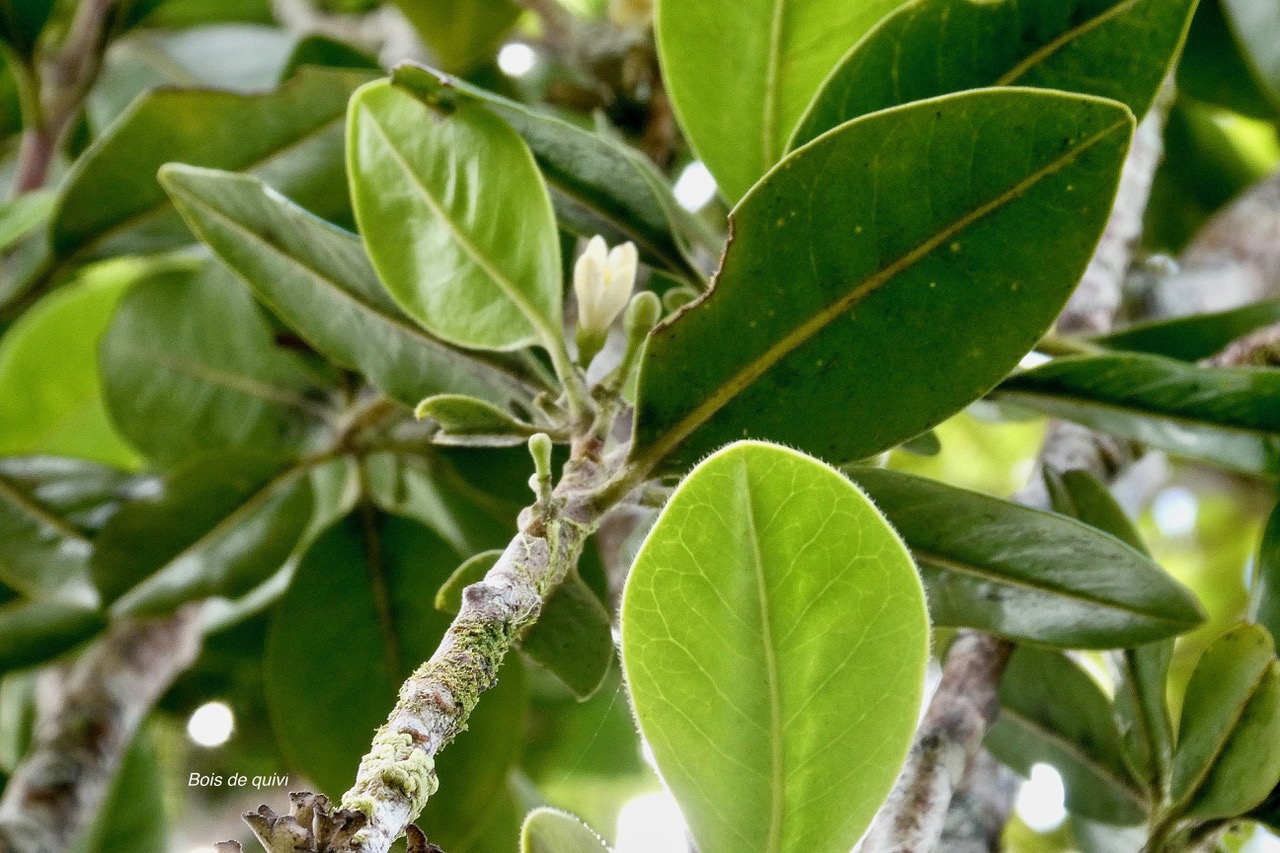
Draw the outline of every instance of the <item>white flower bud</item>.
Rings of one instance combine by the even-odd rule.
[[[636,278],[638,255],[635,245],[629,242],[616,247],[609,251],[603,237],[595,236],[589,242],[586,250],[578,259],[574,273],[574,288],[578,303],[578,323],[581,330],[590,336],[603,336],[629,302]]]

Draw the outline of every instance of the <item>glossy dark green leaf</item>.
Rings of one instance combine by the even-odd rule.
[[[1242,46],[1245,59],[1257,81],[1273,103],[1280,103],[1280,7],[1270,0],[1220,0],[1231,30]]]
[[[127,477],[115,469],[79,460],[42,457],[0,459],[0,581],[28,597],[55,597],[88,605],[98,602],[87,567],[92,549],[90,538],[114,511]]]
[[[1021,646],[1016,652],[1004,676],[1000,691],[1001,711],[995,726],[989,731],[984,745],[1004,763],[1026,776],[1035,763],[1049,763],[1063,776],[1067,809],[1086,817],[1112,824],[1132,825],[1143,820],[1149,806],[1139,784],[1132,778],[1121,756],[1120,735],[1111,714],[1110,701],[1091,677],[1060,652]]]
[[[347,43],[320,33],[310,33],[299,39],[288,59],[281,75],[282,82],[293,76],[301,67],[314,66],[332,68],[346,68],[379,71],[380,67],[377,59],[362,50]]]
[[[82,458],[128,468],[137,467],[139,455],[126,443],[109,419],[99,376],[99,344],[125,291],[136,281],[151,274],[164,278],[170,274],[163,271],[148,273],[147,267],[128,260],[96,266],[37,302],[6,333],[0,344],[0,455],[47,454]]]
[[[1178,69],[1177,82],[1180,91],[1200,101],[1217,105],[1254,117],[1272,118],[1280,111],[1280,98],[1270,91],[1261,78],[1255,65],[1246,55],[1246,49],[1227,13],[1225,0],[1202,0],[1197,11],[1183,57]]]
[[[844,122],[875,111],[944,94],[989,86],[1021,86],[1069,91],[1109,98],[1125,103],[1139,117],[1147,112],[1186,35],[1197,0],[1061,0],[1029,3],[1010,0],[977,3],[972,0],[927,0],[908,4],[884,20],[848,53],[823,84],[799,125],[789,148],[796,148]]]
[[[393,71],[393,82],[427,98],[465,97],[477,99],[513,127],[529,146],[552,191],[552,198],[560,225],[585,238],[600,234],[613,246],[628,240],[635,243],[644,261],[686,278],[702,278],[688,258],[688,243],[697,239],[712,251],[719,251],[716,239],[705,236],[705,228],[677,204],[666,181],[642,154],[602,133],[586,131],[560,119],[430,69],[404,64]]]
[[[600,837],[579,819],[567,813],[552,808],[539,808],[529,813],[522,828],[520,853],[608,853],[609,849]]]
[[[1264,628],[1254,625],[1240,625],[1224,633],[1205,650],[1189,682],[1184,699],[1171,781],[1169,813],[1207,820],[1240,815],[1259,805],[1280,781],[1280,751],[1274,748],[1280,737],[1280,664],[1275,657],[1273,640]]]
[[[734,234],[712,291],[657,329],[650,338],[639,384],[635,453],[642,459],[681,468],[742,434],[784,442],[836,462],[865,458],[922,433],[985,392],[1017,364],[1055,317],[1081,276],[1106,220],[1133,124],[1126,108],[1108,101],[1042,91],[1008,89],[971,92],[885,111],[854,121],[789,157],[740,204],[733,214]]]
[[[266,690],[276,734],[293,765],[327,791],[338,794],[347,788],[377,726],[384,722],[403,680],[434,651],[450,619],[431,606],[435,592],[459,560],[458,552],[424,526],[402,518],[359,512],[329,529],[308,550],[297,568],[292,584],[273,615],[266,648]],[[436,768],[443,783],[421,819],[435,841],[449,849],[469,847],[472,838],[483,832],[492,806],[505,794],[505,780],[521,743],[524,698],[523,675],[518,659],[511,655],[500,673],[497,686],[485,695],[470,718],[468,730],[436,758]]]
[[[846,853],[863,833],[901,768],[917,719],[928,647],[928,623],[923,592],[904,545],[868,499],[836,471],[794,450],[742,441],[710,456],[680,485],[651,530],[630,571],[623,598],[621,624],[623,659],[636,717],[665,782],[679,802],[700,851],[760,849],[783,853]]]
[[[1229,344],[1255,330],[1280,321],[1280,299],[1272,299],[1225,311],[1135,324],[1105,336],[1093,338],[1092,342],[1110,349],[1159,355],[1184,361],[1194,362],[1216,354]]]
[[[1119,540],[1080,522],[902,473],[875,468],[855,468],[850,473],[907,542],[925,581],[933,624],[975,627],[1011,638],[1071,648],[1112,648],[1175,635],[1195,627],[1204,618],[1193,596],[1147,557]]]
[[[1277,506],[1270,516],[1263,533],[1253,571],[1250,619],[1268,630],[1273,638],[1280,636],[1280,506]]]
[[[1171,639],[1142,645],[1112,653],[1114,685],[1114,712],[1123,742],[1124,756],[1135,776],[1154,794],[1163,793],[1171,763],[1174,737],[1167,699],[1167,677],[1175,645]],[[1114,536],[1144,554],[1150,554],[1134,524],[1104,484],[1086,470],[1069,470],[1061,474],[1046,468],[1046,480],[1054,509]]]
[[[344,218],[349,207],[344,189],[343,130],[348,96],[371,76],[366,72],[306,68],[274,93],[242,94],[209,90],[160,89],[139,100],[81,157],[68,179],[53,225],[53,248],[59,257],[95,252],[152,250],[187,243],[190,238],[155,176],[160,166],[168,162],[252,172],[325,218]]]
[[[429,46],[440,65],[450,72],[468,72],[493,59],[504,35],[513,27],[523,8],[513,0],[393,0]]]
[[[511,447],[524,445],[529,437],[543,430],[522,421],[487,402],[470,397],[454,394],[444,394],[426,398],[415,409],[416,418],[433,421],[438,429],[432,439],[436,444],[450,445]]]
[[[430,394],[458,393],[476,396],[502,407],[530,396],[515,377],[498,365],[444,344],[424,331],[398,308],[374,273],[359,239],[314,217],[251,176],[180,166],[165,166],[160,180],[191,227],[253,290],[257,296],[316,349],[341,365],[362,371],[376,385],[398,401],[411,406]]]
[[[107,409],[123,436],[151,459],[165,467],[203,452],[232,447],[247,447],[267,451],[302,450],[325,413],[313,379],[297,354],[277,345],[275,330],[245,288],[225,269],[211,264],[198,273],[181,277],[161,277],[143,282],[126,295],[104,339],[101,354]]]
[[[436,335],[457,345],[509,351],[534,344],[556,347],[563,334],[560,319],[563,283],[558,239],[548,193],[528,148],[511,127],[475,102],[461,102],[448,107],[433,106],[384,80],[363,87],[352,99],[349,120],[348,156],[354,209],[373,264],[388,290],[407,313]]]
[[[55,0],[8,0],[0,5],[0,40],[21,57],[28,58],[32,56],[37,41],[55,6]]]
[[[1248,368],[1204,368],[1157,356],[1134,354],[1062,358],[1007,379],[998,390],[997,398],[1080,423],[1093,429],[1140,442],[1176,455],[1207,462],[1235,471],[1256,474],[1280,474],[1280,372]]]
[[[272,457],[252,454],[218,455],[202,458],[167,475],[156,495],[129,503],[113,516],[98,537],[92,561],[94,577],[105,600],[112,603],[114,615],[151,615],[169,612],[184,602],[218,595],[231,598],[247,593],[282,567],[307,527],[314,506],[307,467],[283,467]]]
[[[94,635],[106,626],[106,617],[102,611],[76,604],[54,601],[16,599],[0,605],[0,673],[48,661]]]
[[[902,0],[744,0],[660,0],[655,11],[655,26],[664,79],[681,125],[701,160],[707,164],[728,201],[736,201],[783,156],[787,139],[820,85],[845,52],[883,16],[902,4]],[[711,33],[720,50],[708,42]]]

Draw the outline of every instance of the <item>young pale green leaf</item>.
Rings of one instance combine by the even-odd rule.
[[[442,394],[422,400],[415,409],[416,418],[433,420],[439,429],[431,439],[437,444],[448,445],[511,447],[524,445],[529,437],[543,431],[537,427],[519,420],[510,414],[485,401],[457,394]]]
[[[125,468],[137,467],[138,454],[124,441],[108,417],[100,375],[98,346],[124,293],[135,281],[148,275],[147,268],[131,260],[98,265],[40,301],[6,331],[0,343],[0,455],[46,454],[81,458]]]
[[[0,204],[0,254],[8,251],[23,237],[37,227],[47,222],[52,213],[57,196],[53,190],[48,189],[27,193]]]
[[[169,466],[199,454],[222,448],[249,447],[265,451],[298,451],[305,447],[326,411],[319,401],[314,379],[299,355],[276,344],[276,331],[242,285],[222,267],[210,264],[197,273],[153,277],[133,288],[123,300],[101,345],[101,364],[107,408],[117,428],[135,446],[160,466]]]
[[[306,550],[288,590],[272,616],[265,653],[267,699],[278,738],[289,760],[324,790],[341,792],[352,782],[352,771],[368,748],[370,735],[385,719],[399,687],[413,670],[432,655],[450,620],[431,605],[436,590],[460,558],[456,550],[416,521],[360,511],[330,528]],[[432,830],[432,839],[450,850],[466,850],[492,819],[491,805],[503,790],[523,737],[524,677],[518,658],[509,657],[494,689],[485,694],[468,721],[468,730],[435,759],[440,778],[450,780],[431,799],[421,821]]]
[[[572,815],[555,809],[545,807],[536,809],[527,815],[521,831],[521,853],[608,853],[609,849],[602,839],[580,820]]]
[[[700,281],[701,274],[688,258],[690,240],[699,240],[712,253],[721,250],[718,239],[706,236],[699,221],[678,205],[666,181],[640,153],[600,132],[594,133],[439,72],[404,63],[393,70],[392,82],[426,99],[475,98],[513,127],[529,146],[552,191],[552,198],[560,225],[583,238],[601,234],[611,246],[633,241],[646,262],[688,279]]]
[[[721,450],[700,464],[676,490],[641,548],[628,578],[622,605],[622,653],[635,713],[664,779],[680,803],[697,847],[708,853],[744,849],[775,853],[846,853],[862,834],[898,774],[916,723],[928,650],[928,621],[922,589],[904,545],[867,498],[836,471],[793,450],[744,441]]]
[[[90,538],[113,513],[127,478],[118,470],[79,460],[48,457],[12,458],[0,459],[0,581],[29,598],[53,597],[89,605],[97,604],[98,597],[87,569],[92,548]]]
[[[999,387],[997,397],[1178,455],[1215,464],[1234,471],[1256,474],[1280,474],[1280,372],[1248,368],[1204,368],[1160,357],[1137,354],[1067,357],[1010,377]]]
[[[1110,98],[1126,104],[1138,117],[1147,113],[1185,37],[1197,0],[1065,0],[974,2],[970,0],[929,0],[907,4],[884,20],[850,51],[826,80],[796,130],[790,148],[798,147],[848,120],[883,109],[944,94],[988,86],[1020,86],[1070,91]]]
[[[433,106],[384,80],[365,86],[351,98],[347,150],[355,212],[373,264],[386,287],[407,313],[438,337],[458,345],[509,351],[534,344],[555,347],[561,337],[562,268],[555,222],[547,190],[529,150],[516,132],[485,108],[473,102]]]
[[[1162,793],[1167,782],[1173,747],[1172,723],[1167,701],[1166,684],[1174,646],[1170,639],[1114,652],[1111,656],[1114,680],[1114,713],[1122,738],[1125,758],[1133,774],[1155,794]],[[1090,473],[1083,470],[1070,470],[1061,474],[1046,468],[1045,477],[1054,509],[1114,536],[1145,555],[1150,555],[1137,529],[1106,486]]]
[[[697,153],[712,172],[727,200],[736,201],[782,157],[792,130],[822,82],[849,47],[859,40],[880,18],[901,4],[903,0],[744,0],[658,0],[655,23],[663,76],[681,124]],[[714,49],[708,40],[710,33],[723,49]]]
[[[682,469],[726,441],[747,435],[784,442],[836,462],[865,458],[922,433],[990,389],[1029,351],[1060,310],[1087,265],[1110,210],[1134,121],[1125,106],[1103,100],[1042,90],[981,90],[888,110],[849,123],[790,156],[741,203],[733,214],[734,234],[712,291],[652,333],[640,377],[635,452],[641,459]]]
[[[1258,302],[1228,311],[1138,323],[1107,335],[1091,339],[1092,343],[1111,349],[1163,356],[1189,362],[1195,362],[1218,353],[1231,343],[1260,328],[1280,321],[1280,298]]]
[[[1280,751],[1274,747],[1280,739],[1280,664],[1275,657],[1273,640],[1261,626],[1243,624],[1229,630],[1206,648],[1189,682],[1183,704],[1171,781],[1169,815],[1208,820],[1238,816],[1261,804],[1280,779]]]
[[[433,54],[447,71],[462,73],[471,71],[493,59],[504,35],[513,27],[523,10],[514,0],[429,0],[392,0],[431,48]]]
[[[1254,566],[1250,612],[1250,619],[1268,630],[1273,638],[1280,636],[1280,504],[1273,511],[1265,527]]]
[[[233,598],[247,593],[282,567],[306,530],[314,506],[308,467],[282,467],[278,459],[257,454],[218,455],[202,458],[167,475],[158,494],[129,503],[113,516],[97,538],[91,566],[99,589],[115,615],[152,615],[169,612],[184,602],[216,595]]]
[[[0,604],[0,673],[48,661],[101,631],[107,624],[106,616],[102,611],[79,604],[48,600],[31,600],[17,599]]]
[[[544,603],[541,615],[522,642],[522,650],[561,680],[581,702],[595,694],[609,673],[614,653],[611,618],[597,595],[587,585],[577,571],[572,571]],[[463,589],[482,580],[504,552],[495,550],[481,553],[464,562],[436,592],[435,607],[443,612],[455,614],[461,609]]]
[[[1121,756],[1121,744],[1108,699],[1094,680],[1062,653],[1028,646],[1017,649],[1000,685],[1001,714],[985,740],[986,747],[1004,763],[1027,776],[1035,763],[1049,763],[1061,773],[1066,791],[1066,806],[1071,812],[1106,823],[1128,825],[1144,820],[1149,806],[1141,786],[1131,776]]]
[[[371,77],[367,72],[307,68],[275,92],[248,94],[206,90],[159,89],[136,101],[79,160],[67,180],[52,227],[53,248],[59,257],[97,253],[152,250],[189,243],[189,236],[156,178],[157,170],[168,161],[255,173],[307,208],[327,218],[347,217],[343,155],[343,126],[349,95]]]
[[[159,179],[192,229],[280,318],[319,351],[341,365],[362,371],[373,383],[400,402],[411,406],[427,395],[451,392],[472,395],[502,407],[530,396],[518,379],[503,367],[447,345],[429,335],[399,309],[375,275],[360,239],[312,216],[254,177],[172,164],[162,168]]]
[[[1194,597],[1145,555],[1113,537],[1077,521],[898,472],[871,468],[854,468],[850,474],[905,539],[924,578],[933,624],[973,627],[1015,639],[1070,648],[1113,648],[1176,635],[1196,626],[1204,618]]]

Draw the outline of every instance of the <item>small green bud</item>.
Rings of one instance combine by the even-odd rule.
[[[643,291],[634,296],[629,303],[624,316],[624,327],[627,331],[629,339],[637,337],[644,337],[656,326],[661,317],[663,308],[660,299],[650,291]]]
[[[540,502],[548,500],[551,494],[553,441],[547,433],[538,433],[528,438],[528,446],[535,465],[535,473],[531,481],[531,485]]]

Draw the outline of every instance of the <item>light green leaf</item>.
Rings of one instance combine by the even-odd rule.
[[[1234,817],[1260,805],[1280,780],[1280,751],[1274,747],[1280,739],[1280,664],[1275,657],[1273,640],[1264,628],[1254,625],[1239,625],[1223,634],[1205,650],[1189,682],[1183,704],[1171,784],[1169,814],[1205,820]]]
[[[136,102],[80,158],[68,178],[52,227],[53,248],[58,257],[167,248],[189,242],[189,235],[156,179],[157,170],[168,161],[253,173],[325,218],[344,218],[349,205],[344,193],[343,126],[350,94],[371,77],[367,72],[306,68],[274,93],[244,94],[206,90],[161,89],[150,93]]]
[[[352,99],[349,120],[348,156],[355,213],[376,271],[406,312],[439,338],[464,346],[508,351],[534,344],[555,347],[562,336],[560,326],[562,271],[555,222],[547,191],[529,150],[515,131],[479,104],[464,101],[450,106],[432,106],[383,80],[362,88]]]
[[[15,599],[0,604],[0,673],[48,661],[94,635],[107,626],[104,612],[83,605],[50,600],[33,600]]]
[[[16,244],[20,239],[39,225],[46,222],[51,214],[56,200],[56,193],[52,190],[41,190],[27,193],[0,204],[0,253],[4,253]]]
[[[450,620],[431,605],[436,590],[459,560],[458,552],[418,522],[359,510],[318,538],[302,558],[290,587],[273,614],[265,654],[267,698],[277,736],[290,762],[324,790],[341,792],[351,784],[353,770],[367,749],[371,733],[384,721],[405,678],[434,651]],[[469,719],[468,730],[435,759],[440,779],[448,780],[432,798],[421,819],[434,841],[448,849],[466,850],[496,816],[490,810],[506,793],[506,778],[521,743],[524,696],[523,675],[519,660],[511,655],[499,676],[498,685],[484,696]]]
[[[867,498],[837,472],[796,451],[744,441],[709,456],[677,489],[641,548],[628,578],[622,608],[622,653],[636,715],[663,777],[680,803],[696,845],[706,853],[746,849],[774,853],[845,853],[862,834],[897,776],[915,728],[928,650],[928,625],[922,588],[903,544]]]
[[[431,438],[436,444],[450,445],[511,447],[524,445],[529,437],[543,430],[522,421],[485,401],[457,394],[442,394],[422,400],[415,409],[416,418],[432,420],[439,430]]]
[[[1133,354],[1104,355],[1062,358],[1012,377],[1001,384],[996,397],[1108,433],[1143,443],[1179,456],[1201,460],[1243,473],[1280,474],[1280,372],[1249,368],[1204,368],[1156,356]]]
[[[193,230],[279,317],[318,350],[341,365],[363,371],[376,386],[410,407],[427,395],[451,392],[473,395],[500,406],[528,400],[529,394],[509,369],[448,346],[423,331],[398,308],[376,276],[359,239],[309,214],[254,177],[170,164],[161,170],[160,180]]]
[[[248,453],[204,457],[167,474],[157,495],[129,503],[113,516],[98,537],[92,560],[94,579],[114,615],[155,615],[169,612],[185,602],[217,595],[232,598],[245,594],[282,567],[306,529],[314,506],[308,467],[283,468],[278,458]]]
[[[635,243],[645,262],[700,283],[702,275],[689,258],[689,242],[697,242],[710,252],[720,252],[723,239],[708,235],[705,225],[678,205],[666,180],[644,155],[603,132],[589,132],[552,115],[538,111],[452,77],[406,63],[393,70],[393,82],[424,98],[475,98],[513,127],[529,146],[551,190],[559,224],[582,238],[600,234],[613,246],[629,240]]]
[[[1044,91],[1007,89],[970,92],[890,110],[855,120],[790,156],[733,213],[734,233],[712,291],[651,334],[639,382],[635,451],[640,459],[683,468],[725,442],[747,435],[786,443],[842,463],[871,456],[925,431],[981,395],[1016,365],[1055,318],[1086,267],[1107,218],[1133,124],[1127,108],[1109,101]]]
[[[44,454],[75,457],[125,468],[137,467],[138,454],[124,442],[108,418],[98,371],[98,346],[125,291],[149,270],[131,259],[102,265],[85,271],[80,277],[41,300],[8,330],[0,342],[0,455]]]
[[[871,112],[948,93],[989,86],[1019,86],[1062,90],[1110,98],[1126,104],[1138,117],[1147,113],[1186,35],[1197,0],[1063,0],[974,2],[970,0],[926,0],[906,5],[880,23],[846,55],[824,83],[801,122],[789,147],[798,147],[846,121]]]
[[[1134,324],[1105,336],[1093,338],[1092,342],[1109,349],[1144,353],[1193,362],[1215,355],[1231,343],[1259,328],[1280,322],[1280,299],[1272,299],[1221,312],[1180,317]]]
[[[1113,537],[1076,521],[898,472],[856,467],[851,474],[908,543],[926,584],[933,624],[975,627],[1007,637],[1072,648],[1112,648],[1167,637],[1193,628],[1204,619],[1195,598],[1145,555]]]
[[[569,814],[552,808],[540,808],[528,813],[521,832],[521,853],[608,853],[609,847],[584,822]]]
[[[167,853],[170,849],[165,802],[165,773],[159,760],[157,746],[152,735],[146,728],[136,734],[90,825],[72,845],[68,853],[116,853],[127,850],[131,853]]]
[[[1149,805],[1140,785],[1132,778],[1122,758],[1120,736],[1112,716],[1110,702],[1092,678],[1060,652],[1021,646],[1015,653],[1000,685],[1001,711],[995,726],[986,735],[985,746],[1008,766],[1027,776],[1035,763],[1049,763],[1063,775],[1068,810],[1105,823],[1128,825],[1143,821]]]
[[[168,466],[204,452],[222,448],[247,447],[265,451],[298,451],[306,447],[326,412],[313,378],[298,355],[276,344],[276,332],[248,292],[224,268],[210,264],[197,273],[156,277],[139,284],[125,297],[101,345],[101,366],[107,407],[115,424],[132,444],[161,466]]]
[[[464,561],[437,590],[434,601],[436,609],[454,616],[461,610],[464,590],[468,586],[480,582],[499,560],[504,551],[499,549],[482,552]]]
[[[817,89],[844,53],[883,16],[901,4],[902,0],[861,0],[853,3],[842,0],[658,0],[655,24],[663,75],[682,127],[730,202],[737,200],[784,155],[788,138]]]
[[[99,601],[87,568],[92,548],[90,538],[114,512],[127,478],[118,470],[78,460],[47,457],[13,457],[0,460],[0,580],[21,594],[32,598],[51,597],[92,606]]]

